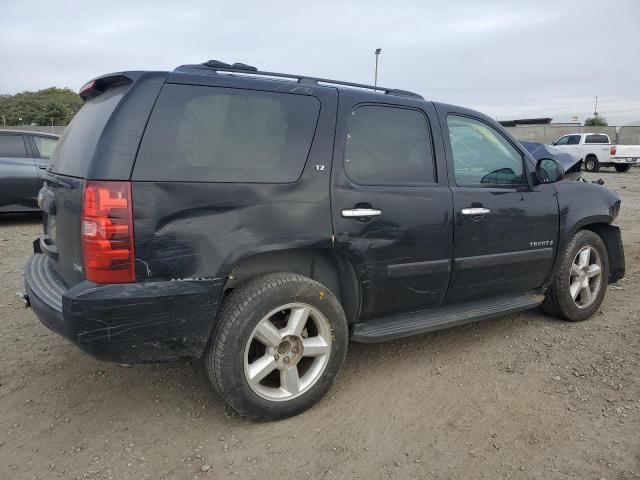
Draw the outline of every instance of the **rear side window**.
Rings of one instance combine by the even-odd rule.
[[[353,111],[350,120],[345,149],[345,173],[356,183],[366,185],[412,184],[432,183],[436,181],[432,146],[427,119],[424,114],[416,110],[382,106],[360,106]]]
[[[53,153],[49,167],[52,172],[72,176],[81,177],[85,176],[99,140],[104,128],[116,107],[130,86],[128,85],[113,88],[87,101],[82,107],[65,130],[59,141],[58,147]]]
[[[37,136],[32,136],[39,154],[39,158],[50,159],[57,144],[58,140],[53,138]]]
[[[25,146],[22,135],[0,135],[0,157],[27,157]]]
[[[311,96],[237,89],[182,85],[165,85],[150,118],[136,162],[133,179],[138,180],[211,182],[286,183],[296,181],[302,173],[312,142],[320,110],[320,100]]]
[[[609,140],[607,136],[605,135],[597,135],[593,134],[595,135],[587,135],[585,139],[585,143],[592,144],[609,144]]]

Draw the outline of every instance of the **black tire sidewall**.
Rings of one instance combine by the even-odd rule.
[[[231,302],[240,300],[244,306],[241,313],[234,319],[220,317],[216,332],[224,327],[224,322],[233,321],[233,327],[226,336],[215,334],[212,346],[215,382],[219,392],[234,409],[243,415],[257,419],[271,420],[293,416],[311,407],[326,393],[334,382],[343,363],[347,351],[348,337],[347,323],[343,309],[334,294],[320,283],[299,275],[291,274],[266,275],[260,280],[251,282],[254,287],[231,293],[243,298],[228,298]],[[320,379],[311,388],[301,395],[288,401],[269,401],[255,394],[246,381],[244,371],[244,355],[247,342],[256,325],[270,312],[283,305],[296,302],[305,303],[317,308],[328,320],[332,331],[332,342],[330,358]],[[275,279],[277,286],[272,287]]]
[[[580,230],[573,236],[563,254],[560,266],[550,292],[556,298],[551,299],[559,315],[568,320],[575,321],[585,320],[593,315],[600,307],[606,293],[608,284],[609,266],[608,256],[605,244],[600,236],[590,230]],[[576,255],[584,246],[592,246],[599,254],[601,262],[601,286],[596,298],[589,307],[581,308],[576,305],[571,297],[570,290],[570,270]]]
[[[616,171],[623,173],[629,171],[631,167],[631,165],[625,164],[616,164],[615,167]]]

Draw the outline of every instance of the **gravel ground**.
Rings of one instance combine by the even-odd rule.
[[[271,477],[275,478],[558,479],[638,479],[640,474],[640,300],[633,292],[640,270],[640,168],[624,174],[607,171],[597,174],[623,196],[621,218],[627,261],[627,277],[609,289],[601,311],[589,321],[576,324],[561,322],[534,311],[377,346],[352,344],[337,386],[315,408],[293,419],[272,423],[253,423],[236,416],[214,395],[199,361],[127,367],[96,361],[42,326],[31,311],[23,309],[13,293],[22,289],[22,267],[40,230],[39,217],[0,218],[0,479],[194,479]]]

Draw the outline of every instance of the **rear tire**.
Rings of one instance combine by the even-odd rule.
[[[617,172],[621,172],[621,173],[629,171],[631,167],[631,165],[627,164],[617,164],[614,166]]]
[[[585,170],[589,172],[598,172],[600,168],[600,165],[596,156],[588,156],[585,160]]]
[[[205,354],[207,372],[215,388],[225,401],[241,415],[256,419],[273,420],[297,415],[317,403],[333,384],[345,358],[348,341],[347,321],[343,309],[334,294],[321,284],[307,277],[290,273],[274,273],[257,277],[236,289],[228,296],[221,308],[212,340]]]
[[[592,231],[586,230],[580,230],[573,236],[560,258],[560,266],[551,285],[546,294],[545,300],[542,307],[549,314],[570,321],[580,321],[588,319],[597,311],[603,301],[608,283],[609,265],[607,250],[602,238]]]

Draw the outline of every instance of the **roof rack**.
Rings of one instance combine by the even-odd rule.
[[[422,95],[412,92],[403,90],[342,81],[308,76],[263,71],[259,71],[256,67],[240,63],[229,64],[215,60],[210,60],[200,65],[195,65],[192,67],[200,67],[201,65],[215,72],[228,72],[270,77],[293,79],[301,84],[314,85],[323,84],[345,86],[376,91],[386,94],[419,99],[423,99]],[[191,67],[186,65],[177,68],[176,70],[181,70]]]

